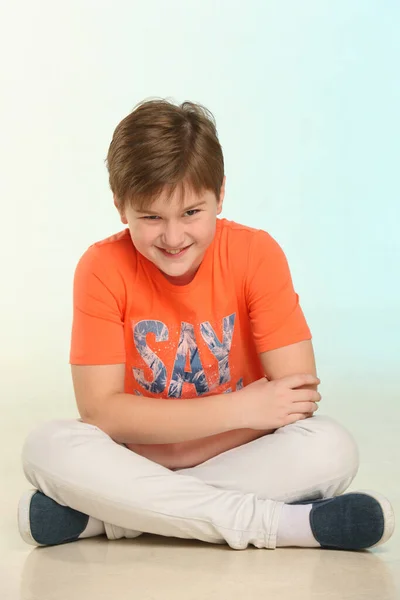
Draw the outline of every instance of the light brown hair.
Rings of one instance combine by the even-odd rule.
[[[165,189],[169,197],[180,185],[183,199],[184,191],[188,187],[198,195],[206,191],[213,191],[218,201],[224,175],[224,159],[216,128],[215,118],[210,111],[200,104],[187,101],[178,106],[164,98],[140,102],[116,127],[108,152],[106,162],[109,174],[109,184],[119,207],[123,208],[128,204],[142,210],[147,210]]]

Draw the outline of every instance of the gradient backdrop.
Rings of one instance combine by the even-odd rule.
[[[78,259],[90,244],[123,228],[112,201],[104,159],[116,124],[142,99],[156,97],[202,102],[214,113],[226,161],[227,193],[223,217],[268,230],[283,247],[312,333],[323,398],[320,411],[339,419],[355,433],[363,455],[358,484],[385,492],[387,480],[400,481],[392,469],[400,460],[394,441],[399,424],[400,246],[398,231],[400,224],[400,77],[400,4],[394,0],[305,0],[245,1],[186,0],[29,2],[25,0],[8,3],[1,33],[1,221],[2,291],[1,362],[3,426],[21,442],[28,431],[41,420],[76,415],[68,362],[73,272]],[[19,471],[19,455],[11,454],[3,465],[8,477]]]

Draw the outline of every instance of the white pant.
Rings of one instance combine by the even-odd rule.
[[[182,538],[193,538],[212,543],[228,543],[233,549],[245,549],[249,543],[259,548],[275,548],[278,523],[283,503],[339,495],[347,489],[357,472],[359,463],[356,443],[347,430],[332,419],[319,415],[281,428],[275,432],[223,453],[195,467],[172,471],[137,454],[113,440],[99,428],[74,419],[49,421],[29,433],[23,448],[22,457],[24,473],[32,485],[57,502],[103,521],[108,539],[135,538],[143,532]]]

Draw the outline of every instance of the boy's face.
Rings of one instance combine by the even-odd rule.
[[[122,223],[128,224],[132,241],[139,252],[158,267],[169,281],[177,285],[185,285],[193,279],[203,259],[207,248],[211,243],[214,237],[216,226],[216,217],[221,213],[225,190],[225,176],[218,203],[213,192],[205,191],[198,197],[192,190],[186,192],[183,202],[180,201],[179,187],[168,201],[164,191],[147,212],[141,212],[136,208],[128,206],[123,210],[119,210]]]

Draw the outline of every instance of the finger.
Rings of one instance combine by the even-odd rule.
[[[307,414],[300,414],[294,413],[296,414],[291,414],[286,417],[285,421],[285,425],[293,424],[294,423],[300,420],[304,420],[308,418]]]
[[[314,390],[293,390],[293,396],[291,399],[295,402],[303,402],[307,401],[318,402],[320,401],[322,397],[320,393]]]
[[[297,414],[314,413],[317,409],[318,411],[318,407],[317,403],[311,402],[296,402],[296,403],[292,405],[289,409],[289,413],[287,414]]]

